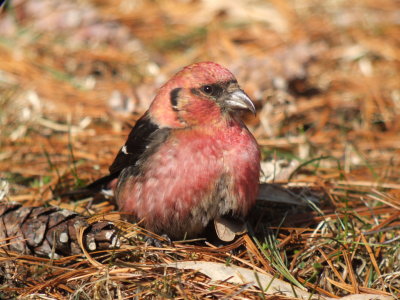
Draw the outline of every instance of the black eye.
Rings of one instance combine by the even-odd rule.
[[[202,91],[207,94],[210,95],[212,94],[214,89],[213,88],[211,85],[206,85],[202,87]]]

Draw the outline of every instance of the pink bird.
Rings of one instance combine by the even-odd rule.
[[[165,234],[174,239],[198,236],[212,220],[226,215],[241,219],[245,218],[249,211],[253,207],[258,190],[260,169],[260,153],[256,140],[241,120],[242,111],[247,110],[255,113],[255,108],[251,100],[239,86],[233,74],[225,68],[213,62],[202,62],[187,66],[175,75],[161,88],[147,111],[137,122],[109,169],[110,175],[100,179],[88,187],[92,188],[105,183],[113,189],[119,210],[130,214],[130,221],[142,221],[142,227],[159,234]]]

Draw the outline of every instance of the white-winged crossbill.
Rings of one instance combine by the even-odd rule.
[[[241,218],[245,217],[254,204],[258,191],[260,167],[260,153],[256,140],[241,120],[241,112],[248,109],[255,114],[255,106],[239,85],[233,74],[225,68],[213,62],[202,62],[185,67],[160,88],[148,111],[138,120],[109,170],[111,174],[91,185],[107,182],[109,187],[113,188],[119,210],[130,214],[133,221],[142,221],[142,226],[156,233],[165,234],[174,239],[196,236],[202,232],[210,221],[225,215]]]

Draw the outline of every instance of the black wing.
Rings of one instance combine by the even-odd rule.
[[[120,150],[111,166],[109,168],[110,174],[119,173],[125,168],[129,166],[133,166],[137,165],[138,160],[144,156],[142,155],[149,155],[155,151],[158,145],[165,141],[169,134],[170,128],[161,128],[150,120],[148,112],[146,112],[136,123],[131,131],[125,144]]]
[[[111,180],[118,177],[122,170],[127,167],[132,166],[133,173],[138,173],[140,170],[141,164],[147,156],[151,155],[157,148],[161,144],[168,138],[170,132],[170,128],[161,128],[150,120],[149,114],[147,111],[136,123],[132,129],[125,144],[121,148],[112,164],[109,168],[110,173],[109,175],[99,179],[87,186],[88,189],[93,190],[100,190],[106,186]]]

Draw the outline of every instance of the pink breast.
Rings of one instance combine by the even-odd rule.
[[[218,199],[211,199],[215,193],[216,185],[223,175],[227,177],[226,187],[229,191],[225,209],[237,210],[238,215],[244,216],[254,203],[258,188],[258,181],[260,169],[260,154],[256,142],[249,132],[239,124],[234,124],[223,130],[214,129],[210,131],[181,130],[176,132],[158,150],[148,161],[144,167],[143,176],[132,177],[121,193],[118,201],[121,210],[133,213],[137,219],[144,219],[150,228],[162,228],[166,226],[173,226],[174,222],[199,222],[193,226],[205,226],[200,224],[201,220],[186,220],[193,215],[193,209],[207,209],[214,218],[218,213]]]

